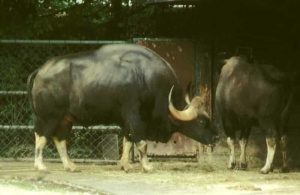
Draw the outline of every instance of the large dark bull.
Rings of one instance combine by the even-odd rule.
[[[28,78],[29,95],[33,110],[36,116],[35,124],[35,135],[36,141],[34,166],[39,170],[46,169],[42,159],[42,153],[47,140],[53,139],[65,168],[72,171],[76,168],[67,155],[66,140],[74,122],[86,126],[101,124],[112,124],[119,125],[126,139],[136,144],[139,151],[142,166],[145,171],[150,169],[147,158],[147,146],[145,140],[167,142],[175,131],[179,132],[205,144],[212,143],[214,134],[210,129],[210,119],[204,109],[204,103],[202,98],[198,96],[194,97],[189,105],[183,110],[185,106],[184,95],[173,70],[169,64],[154,52],[141,46],[126,44],[122,45],[106,45],[95,51],[64,56],[50,59],[37,71]],[[128,166],[128,156],[122,157],[121,163],[125,170]],[[124,151],[125,155],[130,152]],[[179,107],[182,111],[175,109]],[[128,150],[130,146],[123,149]]]
[[[241,132],[239,142],[241,150],[240,161],[240,168],[245,169],[247,165],[245,152],[248,138],[250,133],[251,127],[257,126],[266,132],[267,156],[264,167],[261,169],[261,173],[268,173],[272,168],[272,164],[276,147],[276,139],[279,138],[281,147],[283,160],[282,171],[288,171],[287,158],[287,133],[286,124],[293,95],[291,81],[282,73],[273,66],[248,63],[243,57],[231,57],[222,68],[216,92],[216,108],[218,116],[227,136],[227,142],[231,150],[228,164],[228,168],[233,169],[236,163],[234,149],[235,131],[240,130]]]

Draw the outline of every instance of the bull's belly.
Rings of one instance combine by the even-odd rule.
[[[102,125],[117,125],[121,126],[122,124],[121,112],[118,110],[111,111],[113,110],[111,110],[92,108],[87,109],[80,108],[76,109],[70,110],[71,115],[75,117],[75,122],[79,125],[87,126]]]

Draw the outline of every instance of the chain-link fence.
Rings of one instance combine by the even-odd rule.
[[[121,43],[124,41],[55,41],[5,40],[0,40],[0,138],[0,158],[33,158],[34,154],[34,147],[33,118],[27,97],[26,88],[26,83],[28,75],[43,64],[50,57],[90,50],[98,48],[103,44],[110,43]],[[88,161],[90,159],[103,161],[104,160],[118,160],[122,144],[119,134],[119,127],[115,126],[98,126],[87,128],[89,129],[78,126],[74,126],[71,136],[68,141],[68,145],[70,157],[74,159],[83,159]],[[45,158],[58,158],[58,154],[51,140],[44,151]]]

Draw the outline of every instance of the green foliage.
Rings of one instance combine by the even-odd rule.
[[[0,1],[0,38],[36,39],[112,39],[114,38],[119,39],[127,34],[124,30],[127,22],[128,16],[133,10],[135,6],[129,6],[129,0],[81,0],[35,0],[23,1],[13,0],[11,1]],[[113,5],[124,5],[118,7]],[[134,4],[140,6],[140,3]]]
[[[13,0],[11,1],[0,1],[0,39],[94,39],[129,39],[135,37],[140,37],[144,36],[148,37],[161,36],[176,36],[185,33],[189,28],[184,27],[191,24],[187,21],[191,19],[190,9],[168,9],[172,6],[155,6],[145,4],[145,0],[33,0],[23,1]],[[180,20],[181,12],[184,12],[184,20]],[[170,23],[175,29],[170,28]],[[178,17],[173,20],[176,15]]]
[[[128,39],[134,37],[165,37],[204,38],[207,40],[216,36],[236,36],[240,34],[276,36],[292,36],[296,38],[300,31],[299,18],[299,1],[277,1],[274,3],[271,1],[247,0],[242,1],[237,0],[223,1],[198,1],[197,6],[181,6],[181,7],[165,4],[158,4],[154,5],[146,4],[146,0],[28,0],[24,1],[18,0],[2,0],[0,3],[0,39],[6,38],[13,39]]]
[[[21,144],[19,145],[12,145],[12,147],[9,147],[8,150],[4,151],[3,152],[1,156],[3,157],[10,158],[14,158],[16,159],[22,157],[32,157],[34,154],[34,147],[33,145]]]

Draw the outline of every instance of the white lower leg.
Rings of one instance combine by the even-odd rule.
[[[235,154],[234,141],[235,140],[229,137],[227,139],[227,143],[229,147],[230,151],[228,166],[229,169],[233,169],[235,166],[236,163]]]
[[[57,138],[53,137],[53,139],[59,154],[65,169],[65,170],[74,171],[75,171],[76,167],[75,165],[70,159],[67,153],[66,142],[66,140],[61,140],[60,142]]]
[[[240,168],[245,169],[247,166],[246,158],[246,154],[245,151],[246,153],[247,140],[245,139],[240,139],[239,142],[240,147],[241,151],[240,158]]]
[[[46,170],[46,167],[43,162],[43,158],[42,153],[43,155],[43,149],[45,146],[47,142],[47,140],[45,136],[39,136],[36,132],[35,135],[35,158],[34,167],[38,170]]]
[[[132,149],[132,144],[133,146],[132,142],[128,141],[126,137],[124,137],[123,140],[123,149],[122,156],[120,160],[120,164],[122,169],[127,172],[130,168],[131,170],[131,166],[129,162],[130,157],[130,153]]]
[[[137,143],[136,144],[139,151],[140,159],[141,165],[142,163],[143,170],[147,172],[148,171],[150,171],[154,168],[150,165],[149,164],[147,156],[147,144],[146,142],[142,140],[143,141],[141,141]]]
[[[288,172],[288,165],[287,150],[287,140],[288,142],[287,136],[282,136],[280,140],[281,147],[282,153],[282,170],[280,171],[287,172]]]
[[[275,138],[268,138],[266,139],[267,149],[267,156],[266,161],[264,166],[261,170],[261,173],[268,173],[272,167],[272,165],[273,161],[276,148],[276,142]]]

